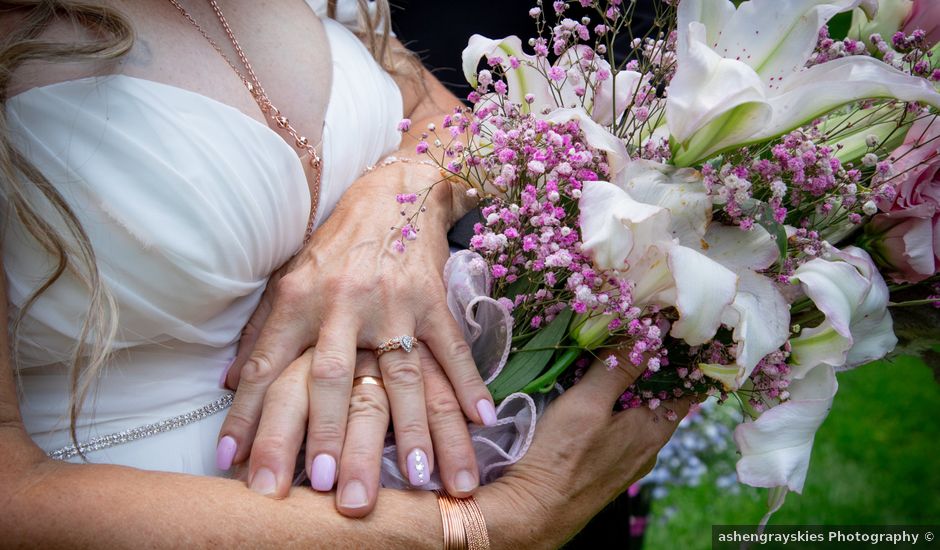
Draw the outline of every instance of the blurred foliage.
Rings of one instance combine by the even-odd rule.
[[[940,408],[940,385],[936,382],[934,370],[918,358],[903,356],[891,360],[873,363],[838,375],[839,387],[831,413],[818,432],[813,450],[808,478],[802,495],[790,493],[783,508],[770,520],[775,524],[936,524],[940,518],[940,471],[937,460],[940,438],[940,426],[936,416]],[[711,478],[698,486],[673,488],[664,498],[654,502],[644,547],[653,550],[679,548],[694,550],[710,548],[712,524],[756,524],[766,510],[766,491],[743,486],[738,490],[720,489]]]

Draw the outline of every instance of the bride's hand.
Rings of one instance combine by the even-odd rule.
[[[289,411],[265,400],[265,393],[286,367],[309,347],[316,346],[309,362],[310,382],[309,425],[307,429],[307,467],[316,490],[332,489],[348,433],[346,428],[357,348],[372,350],[387,338],[414,334],[446,371],[460,408],[471,421],[482,424],[496,420],[492,398],[482,382],[462,333],[447,307],[441,272],[448,255],[446,232],[456,214],[449,184],[436,185],[421,220],[421,235],[401,254],[391,246],[400,234],[389,229],[403,222],[394,195],[425,186],[441,178],[436,169],[425,165],[398,163],[376,170],[354,183],[329,219],[316,232],[305,247],[269,285],[268,296],[249,326],[257,335],[243,340],[239,355],[245,362],[229,371],[228,386],[237,388],[236,398],[220,432],[220,466],[246,461],[251,450],[250,485],[260,491],[286,496],[296,448],[276,439],[254,441],[259,419],[266,415],[285,423],[307,422],[306,411]],[[436,460],[427,416],[436,403],[454,401],[439,385],[433,392],[426,386],[419,354],[396,350],[382,354],[377,363],[388,395],[402,474],[418,486],[428,479],[415,465],[422,461],[433,471]],[[463,473],[468,465],[449,462],[437,452],[444,485],[455,494],[466,495],[475,489],[478,477],[474,464],[468,475]],[[457,418],[438,426],[453,449],[471,450],[464,419]],[[363,465],[344,463],[342,467],[358,468]],[[258,470],[269,470],[259,477]]]

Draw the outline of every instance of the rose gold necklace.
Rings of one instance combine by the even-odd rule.
[[[200,33],[221,56],[243,82],[263,113],[271,118],[279,128],[286,132],[294,141],[295,146],[309,155],[309,164],[315,171],[314,184],[311,190],[311,211],[304,238],[305,244],[313,233],[315,217],[318,209],[322,169],[322,161],[314,146],[310,144],[308,139],[297,132],[290,122],[288,118],[282,115],[279,109],[272,104],[241,47],[216,0],[207,0],[216,15],[246,71],[247,76],[232,62],[219,46],[185,9],[178,0],[168,0]]]

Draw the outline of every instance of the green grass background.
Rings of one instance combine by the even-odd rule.
[[[770,521],[774,524],[815,525],[856,524],[940,524],[940,385],[934,379],[934,372],[918,358],[900,357],[891,361],[877,362],[838,374],[839,389],[829,416],[817,433],[803,495],[791,493],[783,507]],[[666,497],[654,503],[644,547],[652,550],[678,548],[694,550],[710,548],[712,524],[756,524],[765,512],[767,491],[742,486],[737,494],[717,488],[712,480],[706,478],[699,486],[672,489]]]

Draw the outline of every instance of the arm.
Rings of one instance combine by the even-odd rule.
[[[464,107],[460,100],[452,93],[429,71],[419,64],[417,74],[396,76],[396,81],[402,93],[404,117],[412,120],[412,126],[418,131],[402,135],[401,146],[395,156],[408,157],[418,157],[415,148],[418,142],[415,135],[432,123],[442,129],[442,121],[445,116],[453,113],[454,109]],[[438,186],[437,193],[430,198],[435,202],[429,206],[428,211],[438,209],[447,213],[446,227],[449,228],[475,205],[475,201],[468,199],[464,193],[465,189],[446,184]],[[411,175],[412,192],[419,190],[427,185],[429,181]],[[428,166],[431,183],[441,176]],[[397,40],[392,40],[391,47],[405,49]]]
[[[438,548],[442,537],[441,521],[434,495],[424,491],[409,492],[381,490],[382,507],[365,521],[342,517],[334,507],[332,495],[313,492],[306,488],[293,488],[290,499],[274,500],[249,491],[243,483],[234,480],[145,471],[119,466],[92,464],[72,464],[48,459],[26,434],[18,408],[7,330],[0,331],[0,454],[4,457],[0,464],[0,526],[4,545],[55,546],[67,541],[70,547],[131,546],[191,547],[244,545],[263,547],[335,545],[342,540],[350,547]],[[7,301],[4,277],[0,279],[0,323],[7,327]],[[492,526],[499,514],[488,513]],[[494,543],[500,536],[494,532]]]
[[[444,534],[435,495],[425,491],[379,490],[382,505],[366,519],[349,519],[338,514],[331,496],[295,486],[289,499],[276,500],[257,495],[235,480],[143,471],[120,466],[64,463],[50,460],[27,436],[18,410],[6,331],[0,331],[0,452],[5,459],[0,463],[0,531],[3,545],[30,547],[62,546],[75,547],[215,547],[237,545],[260,547],[440,548]],[[610,500],[651,469],[657,453],[676,426],[648,409],[634,409],[611,415],[613,404],[640,372],[637,367],[609,369],[598,361],[578,384],[553,402],[541,419],[529,453],[497,481],[478,490],[476,498],[485,517],[493,548],[556,548],[565,542]],[[300,400],[308,398],[304,384],[281,384],[279,388]],[[0,279],[0,322],[7,322],[5,278]],[[689,408],[688,398],[669,403],[682,417]]]

